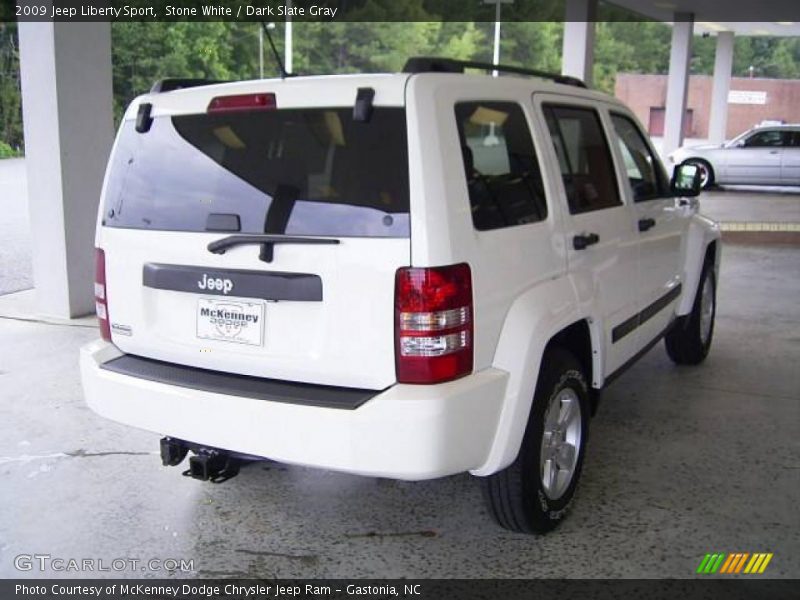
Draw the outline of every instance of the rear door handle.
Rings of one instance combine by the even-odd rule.
[[[651,218],[645,218],[638,221],[638,229],[641,233],[647,231],[656,225],[655,219]]]
[[[591,245],[595,244],[599,242],[599,236],[595,233],[590,233],[586,234],[580,234],[573,237],[573,246],[575,250],[582,250],[586,248]]]

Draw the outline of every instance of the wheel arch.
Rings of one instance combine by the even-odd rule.
[[[491,447],[483,464],[470,472],[475,475],[484,476],[497,472],[512,463],[519,452],[530,412],[544,354],[548,348],[554,345],[562,346],[574,353],[586,370],[587,378],[593,382],[602,369],[600,343],[602,339],[600,323],[589,316],[580,314],[571,283],[564,277],[531,289],[515,301],[506,317],[495,354],[493,366],[510,373],[501,412]],[[543,306],[558,307],[552,310],[542,310]]]
[[[552,347],[559,347],[569,351],[578,361],[582,366],[584,374],[591,385],[591,415],[593,416],[596,412],[599,399],[599,383],[601,379],[602,367],[600,360],[601,337],[597,335],[593,339],[590,319],[584,318],[573,323],[553,336],[548,343],[545,349],[545,353]],[[594,332],[599,335],[599,330]]]
[[[707,183],[702,187],[709,187],[713,185],[718,181],[719,173],[713,162],[708,157],[697,155],[693,155],[686,158],[680,163],[681,165],[695,163],[702,163],[708,171],[709,178]]]
[[[717,223],[701,215],[697,214],[692,217],[688,229],[686,239],[686,248],[684,254],[683,281],[682,293],[675,312],[679,316],[684,316],[691,312],[696,292],[705,262],[709,260],[713,261],[715,277],[718,279],[722,250],[720,229]]]

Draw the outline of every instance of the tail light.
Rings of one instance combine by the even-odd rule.
[[[473,358],[473,310],[471,272],[468,264],[458,264],[453,266],[430,268],[402,268],[397,270],[395,284],[395,341],[396,374],[399,383],[438,383],[458,378],[472,372]]]
[[[110,322],[108,310],[108,299],[106,285],[105,262],[105,255],[103,249],[97,248],[95,256],[95,278],[94,289],[96,313],[98,318],[99,326],[102,339],[111,342]]]

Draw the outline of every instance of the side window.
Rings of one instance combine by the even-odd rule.
[[[542,221],[548,216],[541,173],[527,121],[519,104],[507,102],[463,102],[455,104],[455,114],[468,188],[474,228],[483,231]]]
[[[651,152],[637,126],[627,117],[615,114],[611,116],[618,142],[624,161],[624,165],[633,195],[634,201],[638,202],[660,197],[666,193],[666,177],[659,162]]]
[[[560,166],[571,215],[618,206],[622,204],[617,186],[613,162],[598,114],[594,109],[556,105],[545,105],[544,110],[548,126]]]
[[[783,140],[788,137],[784,132],[777,130],[766,130],[754,134],[747,138],[745,142],[745,147],[780,147],[789,145],[788,140],[789,139]]]

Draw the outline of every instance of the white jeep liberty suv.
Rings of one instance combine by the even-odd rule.
[[[81,378],[89,406],[105,417],[164,435],[160,448],[164,465],[177,465],[192,451],[186,475],[218,482],[236,474],[239,459],[256,457],[365,475],[410,480],[436,478],[466,471],[482,478],[490,511],[502,527],[523,532],[544,532],[558,524],[574,495],[584,457],[589,422],[599,391],[663,337],[674,362],[693,365],[705,359],[712,338],[721,237],[715,223],[698,214],[699,177],[694,166],[680,166],[670,182],[647,136],[627,107],[571,78],[515,68],[443,59],[415,58],[399,74],[304,77],[216,84],[166,79],[131,104],[119,129],[104,184],[97,227],[96,300],[102,338],[81,348]],[[466,69],[493,70],[527,77],[466,74]]]

